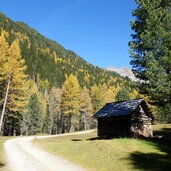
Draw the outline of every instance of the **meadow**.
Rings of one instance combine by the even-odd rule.
[[[57,155],[63,158],[71,161],[79,165],[88,170],[109,171],[126,171],[137,170],[162,171],[167,170],[165,171],[171,170],[171,150],[168,145],[164,144],[153,139],[149,140],[138,139],[132,138],[116,138],[108,140],[98,138],[95,130],[91,133],[79,135],[68,135],[59,137],[44,139],[38,139],[34,141],[34,144],[40,148],[45,150],[55,155]],[[154,129],[154,136],[160,136],[171,132],[171,124],[164,124],[162,125],[155,125],[153,129]]]

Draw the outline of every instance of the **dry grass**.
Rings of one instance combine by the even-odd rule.
[[[62,157],[80,165],[89,170],[108,171],[121,171],[144,170],[157,170],[161,171],[166,170],[171,170],[171,155],[169,148],[166,146],[158,143],[154,143],[150,141],[143,140],[130,138],[125,138],[106,140],[101,140],[96,137],[96,132],[91,133],[79,135],[74,135],[45,139],[35,140],[34,143],[40,147],[48,151],[53,154],[58,155]],[[171,125],[158,125],[153,128],[157,131],[163,130],[165,128],[171,128]]]
[[[12,137],[0,137],[0,171],[2,170],[3,171],[7,171],[8,170],[6,165],[6,161],[4,152],[4,148],[3,145],[5,141],[11,138]]]

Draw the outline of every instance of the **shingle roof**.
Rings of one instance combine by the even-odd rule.
[[[133,112],[138,106],[139,105],[142,103],[146,104],[146,108],[147,106],[147,105],[145,101],[143,100],[145,99],[137,99],[133,100],[119,102],[107,103],[103,108],[96,113],[93,117],[97,118],[106,117],[111,117],[127,115],[131,114],[131,112]],[[150,114],[152,117],[152,114],[149,109],[148,107],[149,116]]]

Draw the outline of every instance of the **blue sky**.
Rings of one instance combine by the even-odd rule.
[[[104,68],[111,66],[119,67],[124,66],[131,67],[129,63],[130,61],[128,49],[128,42],[131,38],[130,20],[132,19],[131,12],[136,7],[135,0],[128,1],[126,0],[30,0],[26,1],[22,0],[0,0],[0,11],[2,12],[10,18],[15,21],[22,21],[26,23],[30,26],[38,31],[45,36],[56,41],[62,45],[66,48],[74,51],[80,56],[86,60],[94,65]]]

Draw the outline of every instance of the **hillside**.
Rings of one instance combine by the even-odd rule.
[[[133,82],[123,77],[116,73],[102,69],[87,62],[75,53],[69,50],[67,50],[59,44],[46,38],[39,33],[22,22],[14,22],[10,19],[2,14],[0,14],[0,50],[1,54],[0,63],[0,110],[4,112],[0,115],[4,123],[0,125],[0,132],[4,135],[11,135],[20,134],[31,135],[44,132],[50,134],[55,134],[79,130],[88,129],[96,127],[96,123],[90,117],[107,103],[119,100],[117,94],[124,92],[125,96],[121,100],[132,98],[133,99],[138,97],[138,93]],[[7,102],[6,109],[2,110],[6,100]]]
[[[27,73],[31,79],[35,79],[35,83],[39,79],[45,80],[46,78],[49,82],[51,87],[53,86],[60,87],[62,86],[65,80],[65,75],[69,75],[72,73],[77,77],[79,81],[81,86],[85,85],[88,87],[92,86],[92,85],[101,83],[101,84],[105,83],[108,85],[118,85],[122,82],[124,85],[124,78],[118,74],[114,72],[109,72],[102,69],[96,66],[94,66],[87,62],[82,58],[72,51],[66,49],[62,46],[56,42],[44,37],[39,33],[35,30],[31,28],[26,24],[21,22],[14,22],[10,19],[1,13],[0,14],[0,30],[4,29],[9,32],[10,39],[9,42],[11,42],[17,38],[21,41],[20,42],[21,53],[24,58],[26,62],[27,68]]]

